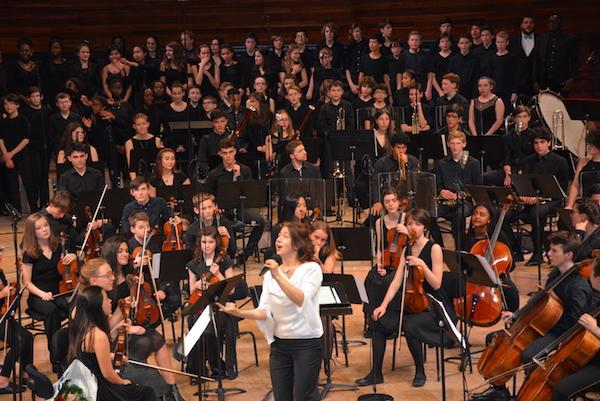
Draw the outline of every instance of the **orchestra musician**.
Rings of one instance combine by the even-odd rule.
[[[571,209],[581,190],[584,196],[589,196],[588,192],[593,185],[598,182],[600,167],[600,129],[596,129],[588,132],[585,137],[587,157],[581,157],[578,162],[575,174],[569,188],[568,195],[567,208]],[[583,188],[579,188],[582,183]]]
[[[577,235],[582,242],[576,253],[574,259],[577,262],[591,258],[593,251],[600,248],[600,205],[587,198],[581,198],[576,200],[572,210],[571,219]]]
[[[197,240],[203,227],[211,226],[216,228],[220,236],[227,236],[230,240],[232,237],[232,222],[226,217],[220,216],[218,207],[214,195],[207,193],[199,193],[192,197],[193,210],[197,217],[184,234],[184,239],[187,249],[195,249]],[[228,255],[233,255],[235,251],[235,241],[229,241]]]

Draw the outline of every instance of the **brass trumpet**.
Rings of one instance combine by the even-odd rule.
[[[418,109],[418,105],[414,105],[416,106],[413,109],[412,117],[411,119],[412,127],[411,134],[419,134],[420,130],[419,123]]]

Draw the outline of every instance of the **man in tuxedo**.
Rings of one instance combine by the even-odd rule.
[[[562,32],[561,27],[562,18],[558,15],[554,14],[549,17],[548,22],[549,32],[541,35],[537,41],[533,61],[533,73],[534,91],[537,92],[541,89],[547,88],[564,96],[567,94],[573,84],[576,72],[577,51],[574,37],[570,34]]]
[[[520,32],[511,36],[509,43],[509,51],[517,56],[520,62],[521,71],[518,75],[516,90],[518,95],[524,95],[529,97],[533,95],[532,69],[534,53],[537,39],[537,35],[535,32],[535,22],[533,17],[527,15],[522,18],[520,26]]]

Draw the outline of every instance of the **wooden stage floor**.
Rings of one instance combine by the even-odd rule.
[[[388,343],[384,365],[385,383],[377,387],[378,392],[392,395],[395,400],[409,401],[414,400],[442,400],[441,383],[436,380],[436,361],[434,348],[428,350],[426,366],[427,382],[424,387],[416,389],[411,386],[414,368],[404,340],[397,356],[397,367],[395,371],[391,371],[392,349],[391,339]],[[259,367],[254,367],[254,356],[250,336],[242,336],[237,342],[237,351],[240,374],[236,380],[223,382],[225,387],[239,387],[245,389],[247,393],[236,395],[228,395],[226,399],[234,401],[261,401],[271,386],[268,370],[268,344],[254,322],[243,320],[240,324],[240,331],[249,330],[256,334],[259,359]],[[349,367],[345,367],[343,354],[340,346],[340,354],[332,360],[333,383],[353,384],[355,379],[363,377],[369,370],[370,350],[369,345],[351,345],[349,349]],[[0,217],[0,246],[5,248],[1,265],[10,281],[15,278],[14,257],[10,220],[6,217]],[[456,361],[446,362],[446,375],[447,401],[463,400],[463,380]],[[537,267],[524,267],[521,262],[511,276],[523,295],[535,289],[537,285]],[[45,336],[39,334],[35,337],[34,356],[35,364],[39,370],[49,375],[52,381],[56,379],[51,370]],[[346,318],[347,336],[349,340],[362,340],[363,320],[362,307],[354,306],[352,315]],[[353,391],[332,391],[326,399],[333,401],[355,400],[359,395],[369,393],[372,389],[368,387]],[[352,274],[363,280],[369,268],[368,262],[345,261],[345,273]],[[470,340],[472,349],[477,350],[483,347],[485,335],[496,328],[473,328]],[[251,258],[248,270],[248,285],[257,285],[263,280],[257,275],[262,267]],[[181,376],[178,380],[179,386],[186,400],[199,399],[193,395],[197,388],[190,386],[187,378]],[[476,359],[474,359],[473,373],[467,372],[465,376],[469,388],[481,383],[482,379],[476,371]],[[170,328],[167,326],[167,342],[171,346],[173,339]],[[446,357],[458,355],[456,349],[446,350]],[[23,222],[18,225],[19,241],[22,235]],[[176,334],[180,331],[181,318],[176,323]],[[31,400],[30,393],[25,393],[24,400]],[[525,303],[527,297],[522,295],[521,304]],[[542,276],[546,275],[549,269],[543,269]],[[12,398],[9,396],[1,396],[0,400]],[[444,239],[451,244],[452,239],[448,237]],[[217,399],[212,394],[208,399]],[[323,373],[320,378],[324,381],[325,377]]]

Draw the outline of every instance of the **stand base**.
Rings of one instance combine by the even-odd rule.
[[[226,395],[233,395],[246,393],[247,391],[243,389],[239,388],[216,388],[214,389],[210,389],[202,391],[202,394],[205,395],[212,394],[216,394],[218,400],[224,400]],[[199,392],[195,392],[193,396],[199,396]]]
[[[322,400],[326,398],[330,391],[334,390],[347,391],[357,391],[358,389],[356,386],[352,385],[345,384],[327,383],[323,383],[318,385],[319,387],[323,387],[323,390],[320,395],[320,399]]]
[[[358,397],[357,401],[392,401],[394,400],[392,396],[386,394],[372,393],[370,394],[365,394]]]

